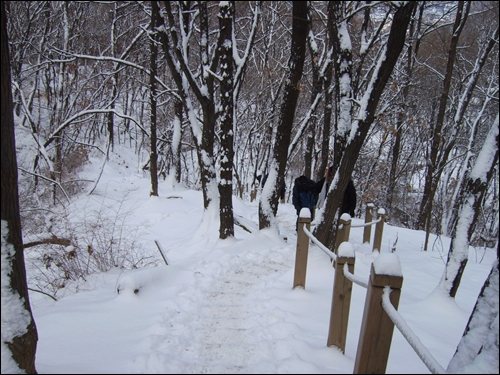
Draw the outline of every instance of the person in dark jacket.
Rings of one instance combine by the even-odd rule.
[[[340,214],[347,213],[352,217],[354,217],[357,200],[356,199],[356,190],[352,179],[350,179],[344,193]],[[317,204],[318,208],[321,207],[326,197],[328,190],[329,183],[331,182],[333,172],[333,168],[331,165],[328,170],[328,178],[323,177],[317,184],[318,197]]]
[[[353,182],[352,179],[350,179],[345,191],[342,204],[341,211],[341,216],[343,213],[347,213],[352,217],[354,217],[355,213],[356,203],[356,190]]]
[[[314,218],[314,214],[317,197],[317,185],[314,181],[303,175],[295,179],[294,184],[292,197],[292,201],[297,213],[296,230],[298,226],[298,220],[301,209],[305,207],[310,209],[311,215],[311,222]]]

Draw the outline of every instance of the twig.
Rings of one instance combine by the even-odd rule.
[[[36,290],[28,287],[28,290],[32,290],[31,291],[40,293],[45,295],[51,298],[55,301],[57,301],[57,299],[53,296],[47,293],[40,290]]]
[[[69,239],[63,238],[59,238],[55,236],[53,236],[50,238],[42,239],[38,241],[35,241],[23,244],[24,249],[44,244],[51,244],[56,245],[67,246],[71,245],[71,241]]]
[[[54,184],[58,186],[64,194],[68,201],[69,202],[71,202],[69,196],[59,182],[37,173],[31,172],[20,167],[17,168],[22,171],[31,175],[36,176],[49,182]]]
[[[234,221],[235,224],[241,227],[241,228],[249,233],[252,233],[252,231],[245,226],[235,218]]]
[[[157,246],[160,253],[161,254],[164,261],[167,266],[169,265],[169,264],[165,255],[164,254],[163,250],[158,240],[154,240],[154,241]]]

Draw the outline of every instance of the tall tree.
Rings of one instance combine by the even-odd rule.
[[[328,2],[327,34],[328,36],[328,58],[330,61],[326,67],[324,74],[323,86],[324,94],[323,125],[322,131],[321,152],[320,164],[318,170],[317,169],[319,179],[326,175],[326,173],[330,156],[330,143],[332,122],[334,103],[333,99],[334,97],[334,86],[332,86],[333,70],[332,55],[333,57],[335,30],[335,21],[331,18],[335,15],[330,10],[331,2]]]
[[[465,25],[469,13],[471,2],[459,1],[455,20],[453,25],[452,36],[448,52],[448,57],[445,75],[444,76],[443,83],[436,120],[432,130],[431,145],[427,162],[426,175],[423,195],[420,207],[418,222],[418,229],[429,231],[432,209],[432,203],[436,192],[437,180],[435,175],[437,167],[439,151],[443,145],[443,128],[445,120],[445,114],[449,98],[449,95],[459,39]]]
[[[210,44],[212,40],[209,22],[209,11],[207,1],[197,1],[196,7],[190,8],[191,3],[182,1],[176,2],[164,1],[164,11],[157,11],[160,22],[159,31],[161,43],[166,61],[188,115],[197,151],[205,210],[209,212],[208,208],[212,203],[218,205],[218,199],[214,158],[215,127],[217,118],[215,91],[215,73],[219,59],[219,49]],[[196,64],[191,61],[187,51],[195,32],[186,33],[182,23],[186,22],[186,14],[190,23],[197,19],[198,23],[197,28],[199,39],[199,54]],[[195,102],[191,98],[191,92],[195,96]],[[197,114],[199,109],[201,113],[200,120]],[[197,102],[201,108],[195,107]]]
[[[445,293],[454,298],[457,292],[464,271],[468,260],[469,244],[476,225],[482,203],[495,169],[498,165],[499,151],[499,117],[498,113],[493,123],[487,136],[485,142],[465,183],[462,188],[458,218],[451,241],[446,267],[438,288],[444,290]]]
[[[233,147],[234,131],[234,91],[233,86],[234,80],[233,57],[233,22],[235,9],[235,5],[234,1],[220,2],[220,12],[219,16],[220,24],[220,55],[221,75],[220,94],[221,98],[220,139],[221,144],[220,163],[220,180],[219,184],[220,206],[220,222],[219,237],[223,239],[234,236],[234,224],[232,198],[233,184],[233,169],[234,151]]]
[[[216,73],[219,66],[221,47],[220,29],[212,26],[211,11],[207,2],[199,1],[191,7],[191,3],[182,1],[178,2],[164,1],[164,10],[160,12],[160,30],[161,43],[167,64],[186,112],[191,128],[197,152],[204,203],[205,212],[209,215],[219,214],[219,210],[208,209],[212,203],[218,208],[220,198],[218,194],[214,152],[216,144],[216,124],[221,113],[218,98],[216,94],[220,77]],[[234,98],[237,98],[255,36],[259,11],[260,6],[256,6],[249,37],[242,57],[236,51],[236,37],[231,34],[235,71],[233,81]],[[189,54],[189,49],[196,45],[199,49],[199,53],[195,57]],[[185,23],[189,23],[190,27],[186,28]]]
[[[297,103],[300,91],[300,83],[302,76],[306,52],[306,40],[309,26],[307,1],[294,1],[292,12],[292,26],[291,55],[288,62],[288,71],[284,89],[283,99],[271,163],[269,170],[269,176],[263,189],[259,203],[259,228],[277,227],[276,218],[280,189],[284,180],[284,176],[289,153],[288,149],[290,145],[291,136]]]
[[[467,79],[464,85],[464,89],[459,98],[458,103],[451,126],[452,132],[451,136],[445,141],[439,159],[437,177],[441,176],[440,173],[444,169],[447,162],[452,151],[456,146],[458,135],[458,131],[462,126],[465,121],[465,114],[467,109],[473,98],[473,93],[476,88],[480,75],[487,62],[487,59],[496,44],[498,46],[499,29],[497,24],[496,28],[486,40],[479,48],[479,55],[475,61],[474,66]],[[477,135],[478,128],[476,125],[479,119],[472,121],[474,125],[471,127],[469,144],[472,145]],[[491,97],[487,91],[483,104],[483,108],[487,106],[491,99]],[[464,173],[462,173],[457,184],[456,191],[460,191],[463,180]],[[452,209],[450,224],[454,224],[456,217],[452,217],[459,211]],[[464,169],[469,167],[468,157],[466,158],[463,167]],[[479,111],[477,117],[483,117],[482,111]],[[453,198],[450,207],[453,207]],[[494,80],[490,79],[490,85]],[[498,86],[494,89],[498,92]],[[476,103],[480,99],[476,97]],[[447,232],[447,228],[443,229]]]
[[[324,49],[327,56],[321,59],[320,51],[317,42],[317,37],[313,28],[313,21],[311,20],[307,41],[307,44],[310,56],[310,61],[312,73],[311,106],[311,108],[315,108],[319,102],[319,98],[324,96],[323,92],[324,86],[323,84],[325,79],[324,74],[328,68],[321,70],[321,61],[326,59],[329,66],[331,63],[331,51]],[[313,173],[315,161],[314,155],[315,151],[318,116],[315,111],[310,113],[312,114],[306,117],[307,124],[305,144],[304,161],[304,169],[303,174],[310,178],[314,178]],[[309,4],[310,8],[309,13],[312,17],[314,10],[312,2]],[[328,39],[325,40],[328,44]]]
[[[410,23],[409,30],[409,35],[411,39],[409,43],[404,66],[404,73],[402,81],[402,87],[400,95],[400,100],[398,104],[398,110],[396,124],[393,130],[393,140],[391,164],[387,188],[386,204],[385,207],[391,212],[398,179],[398,169],[400,160],[403,136],[404,130],[409,121],[406,109],[409,98],[409,91],[411,86],[416,57],[418,55],[420,27],[422,23],[424,7],[424,3],[420,3],[417,17],[413,17]]]
[[[157,163],[158,159],[157,148],[157,93],[156,74],[157,76],[158,35],[156,28],[158,25],[158,5],[156,1],[152,1],[151,19],[150,48],[150,134],[151,139],[150,166],[151,188],[151,196],[158,196],[158,167]]]
[[[397,6],[392,19],[389,35],[376,54],[377,57],[364,94],[354,101],[359,105],[356,116],[351,116],[351,106],[346,102],[342,105],[342,97],[340,98],[338,111],[339,121],[337,133],[346,135],[346,145],[338,164],[334,166],[334,176],[327,195],[326,204],[317,212],[315,220],[318,224],[315,230],[315,236],[326,246],[334,248],[336,232],[331,230],[334,225],[337,212],[341,205],[343,194],[351,177],[354,167],[369,130],[374,121],[378,103],[406,41],[406,34],[410,19],[419,2],[409,2]],[[342,48],[347,50],[352,48],[347,39],[348,28],[339,26],[338,33]],[[347,77],[351,89],[357,86],[356,81],[362,77]],[[353,55],[343,51],[341,55],[345,65],[351,63],[348,57]],[[337,80],[346,80],[348,72],[344,72],[342,76],[336,76]],[[343,15],[337,13],[335,19],[340,20],[346,19]],[[346,100],[349,91],[349,87],[344,87],[344,95]],[[340,58],[341,51],[336,50],[334,59]],[[339,8],[336,12],[340,12]]]
[[[13,104],[11,86],[10,63],[7,29],[7,18],[5,8],[5,2],[1,2],[1,73],[0,77],[1,83],[1,214],[1,260],[2,268],[1,272],[2,282],[1,288],[2,310],[2,374],[4,370],[4,346],[7,347],[18,367],[28,373],[36,373],[35,359],[38,336],[36,327],[31,310],[27,285],[20,215],[18,189],[18,179],[14,127]]]
[[[352,71],[353,67],[352,44],[348,29],[348,18],[342,19],[345,12],[345,2],[328,2],[329,18],[334,20],[332,27],[332,40],[335,53],[334,63],[335,83],[334,87],[337,112],[336,112],[334,145],[333,160],[332,159],[333,171],[334,173],[338,167],[342,156],[347,145],[347,139],[351,127],[352,119],[353,76]],[[369,9],[367,9],[365,18],[369,17]],[[366,28],[367,20],[363,24],[363,28]]]

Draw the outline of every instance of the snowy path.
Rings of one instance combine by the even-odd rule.
[[[200,289],[199,314],[204,320],[193,324],[191,328],[193,337],[199,352],[191,353],[193,366],[188,372],[211,373],[246,373],[251,368],[269,360],[269,348],[269,337],[266,333],[265,321],[262,316],[266,309],[263,301],[250,301],[247,296],[254,295],[254,288],[264,288],[261,284],[269,275],[280,274],[289,269],[291,261],[285,261],[283,256],[278,252],[269,254],[247,254],[242,257],[235,256],[226,260],[218,276],[212,278],[210,282],[204,282]]]
[[[269,350],[262,350],[269,347],[267,329],[265,322],[261,315],[266,309],[263,301],[249,301],[247,296],[254,295],[253,290],[260,287],[265,288],[261,284],[268,276],[285,272],[293,265],[293,261],[282,252],[263,248],[262,254],[246,254],[242,256],[233,256],[224,262],[219,275],[212,280],[206,287],[205,294],[206,298],[201,305],[201,315],[207,319],[196,328],[195,336],[200,342],[200,373],[246,373],[254,366],[271,360]],[[284,227],[289,223],[282,223]]]
[[[198,241],[207,237],[195,237],[193,242],[185,242],[181,248],[186,257],[198,257],[198,261],[187,263],[185,268],[180,257],[174,262],[179,271],[190,275],[187,283],[173,286],[166,301],[166,308],[157,315],[156,323],[147,330],[143,352],[132,360],[131,372],[161,373],[227,373],[316,373],[323,371],[304,357],[319,358],[326,363],[331,363],[332,349],[325,347],[330,299],[318,299],[318,291],[331,288],[332,279],[316,279],[312,273],[308,280],[311,286],[316,285],[311,291],[292,290],[296,243],[295,210],[291,204],[279,206],[277,218],[279,223],[280,235],[272,231],[259,231],[250,236],[240,233],[236,241],[214,243],[204,242],[202,247]],[[326,257],[321,251],[310,251],[310,260],[324,262],[325,267],[331,270],[331,266]],[[258,227],[254,216],[245,220],[246,227]],[[283,292],[276,296],[277,288]],[[203,247],[209,251],[199,252]],[[341,361],[350,360],[340,356]]]
[[[263,326],[259,319],[259,306],[255,306],[253,302],[246,299],[252,293],[252,289],[256,287],[261,279],[270,274],[281,271],[287,267],[282,264],[269,262],[265,259],[256,262],[248,259],[241,259],[241,263],[236,268],[234,263],[230,269],[225,269],[221,277],[214,280],[206,292],[207,299],[201,306],[202,314],[206,319],[201,328],[196,328],[196,335],[199,339],[202,351],[199,355],[201,360],[200,373],[233,373],[244,372],[249,366],[266,360],[264,352],[260,350],[262,344],[259,338]]]
[[[187,373],[253,373],[278,371],[270,364],[275,363],[276,327],[271,327],[276,323],[280,326],[283,319],[279,312],[271,311],[268,302],[269,298],[266,292],[266,283],[271,278],[279,277],[290,270],[294,264],[294,244],[270,241],[268,237],[258,253],[242,253],[236,250],[215,251],[216,255],[209,255],[200,261],[194,271],[196,293],[189,292],[190,299],[178,298],[163,316],[161,332],[151,345],[156,351],[153,357],[144,358],[149,365],[154,365],[157,360],[165,363],[172,372]],[[294,237],[294,233],[289,233],[290,228],[294,230],[294,223],[283,223],[282,233],[284,237]],[[183,304],[176,308],[175,304]]]

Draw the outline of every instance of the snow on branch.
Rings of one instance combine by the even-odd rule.
[[[44,145],[45,148],[52,143],[59,135],[62,131],[74,121],[80,117],[88,115],[103,113],[112,113],[119,117],[130,120],[134,123],[148,136],[149,136],[148,132],[132,117],[121,113],[113,109],[93,109],[91,110],[85,110],[78,113],[74,115],[62,123],[48,138]]]

